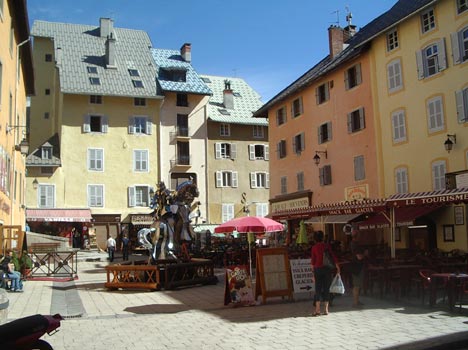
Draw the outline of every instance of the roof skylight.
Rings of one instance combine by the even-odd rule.
[[[87,66],[87,72],[91,74],[95,74],[99,73],[97,71],[97,67],[91,66]]]
[[[91,77],[89,78],[91,85],[98,85],[102,84],[100,82],[100,78],[98,77]]]
[[[143,88],[144,86],[143,87],[143,82],[140,80],[132,80],[133,86],[136,88]]]

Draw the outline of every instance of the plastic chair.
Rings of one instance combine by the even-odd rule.
[[[430,296],[432,286],[431,275],[435,273],[435,271],[430,269],[420,269],[419,272],[420,279],[421,283],[418,287],[418,295],[421,290],[422,294],[422,302],[424,305],[426,291]]]

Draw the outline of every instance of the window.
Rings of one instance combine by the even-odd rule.
[[[468,87],[462,90],[456,91],[456,98],[457,114],[457,118],[459,123],[464,123],[468,122]]]
[[[392,121],[393,141],[394,143],[398,143],[406,141],[406,124],[405,111],[403,110],[399,110],[392,113]]]
[[[365,171],[364,156],[361,155],[359,156],[354,157],[354,177],[355,181],[365,180]]]
[[[151,135],[152,133],[152,123],[147,116],[134,116],[130,118],[129,122],[128,133],[131,134],[135,134],[140,135],[144,134]]]
[[[52,159],[52,147],[48,146],[42,146],[41,149],[41,159],[45,160],[49,160]]]
[[[100,95],[90,95],[90,104],[102,104],[102,96]]]
[[[284,106],[276,111],[276,121],[278,126],[284,124],[286,121],[286,109]]]
[[[460,32],[452,33],[451,34],[452,52],[454,65],[460,64],[460,63],[468,61],[468,26],[459,31]]]
[[[401,167],[402,168],[397,168],[395,171],[395,181],[396,193],[408,193],[408,177],[407,168]]]
[[[54,185],[44,184],[39,184],[38,187],[38,207],[41,208],[53,208],[55,205],[55,187]]]
[[[264,217],[268,215],[268,203],[256,203],[256,211],[255,215],[258,217]]]
[[[87,162],[89,171],[102,171],[104,170],[104,166],[103,149],[95,149],[92,148],[88,149],[88,160]]]
[[[264,126],[258,125],[253,125],[253,138],[264,138]]]
[[[322,186],[326,185],[330,185],[332,183],[331,172],[331,167],[330,165],[326,165],[320,168],[319,167],[319,171],[320,185]]]
[[[445,129],[443,110],[442,99],[441,95],[436,97],[432,98],[427,101],[427,106],[428,128],[430,133],[436,132]]]
[[[389,52],[399,47],[398,34],[397,29],[395,28],[388,32],[387,33],[386,37],[387,41],[387,51]]]
[[[52,62],[52,55],[50,54],[45,54],[45,62]]]
[[[149,164],[148,154],[148,150],[134,150],[133,161],[133,171],[136,172],[147,172],[149,171],[149,167],[148,162]]]
[[[139,77],[140,75],[138,70],[136,69],[128,69],[129,75],[132,77]]]
[[[236,159],[237,153],[237,147],[235,143],[215,143],[215,158],[218,159]]]
[[[304,189],[304,172],[300,172],[296,174],[297,182],[297,191],[303,191]]]
[[[332,126],[331,122],[328,122],[323,124],[318,127],[318,143],[321,144],[331,140],[332,138]]]
[[[348,133],[353,133],[357,131],[361,130],[365,128],[365,121],[364,108],[360,108],[348,114],[347,118],[348,126]]]
[[[445,43],[444,39],[428,46],[422,50],[417,52],[416,55],[417,61],[418,79],[426,78],[436,74],[443,70],[447,67],[445,51]]]
[[[143,82],[140,80],[132,80],[133,86],[136,88],[143,88],[144,86],[143,87]]]
[[[281,176],[280,183],[280,193],[283,194],[287,194],[287,177],[283,176],[282,178]]]
[[[184,142],[178,141],[177,144],[177,164],[182,165],[190,165],[190,146],[189,142]]]
[[[432,164],[432,172],[433,186],[433,190],[441,190],[445,189],[445,183],[446,165],[445,161],[441,160],[442,161],[437,161]]]
[[[281,159],[286,157],[286,140],[281,140],[277,145],[277,149],[278,157]]]
[[[188,115],[186,114],[177,114],[177,136],[188,137],[189,135]]]
[[[236,171],[216,171],[216,187],[238,187],[238,172]]]
[[[98,73],[97,68],[98,67],[91,66],[87,66],[87,72],[90,74],[96,74]]]
[[[146,106],[146,98],[134,98],[134,106],[138,106],[142,107]]]
[[[362,65],[358,64],[350,68],[345,71],[345,84],[346,90],[352,89],[354,87],[360,84],[361,84],[362,80],[361,71],[361,66]]]
[[[292,104],[292,116],[295,117],[296,117],[302,114],[303,113],[302,98],[303,97],[298,97],[300,98],[295,99]]]
[[[50,89],[45,89],[45,95],[50,95]]]
[[[102,185],[88,185],[87,192],[88,190],[88,206],[91,207],[104,207],[104,186]]]
[[[98,85],[102,84],[100,82],[100,78],[96,77],[91,77],[89,78],[91,85]]]
[[[44,115],[44,119],[49,119],[50,117],[50,113],[49,112],[45,112]]]
[[[188,96],[187,94],[179,93],[178,92],[176,100],[176,104],[177,106],[188,107]]]
[[[316,102],[317,104],[321,104],[329,100],[330,96],[330,89],[329,82],[327,82],[321,85],[316,88]]]
[[[230,125],[225,123],[221,123],[220,126],[220,136],[230,136]]]
[[[186,82],[186,70],[182,69],[167,69],[161,68],[160,71],[159,79],[168,81],[181,82]]]
[[[253,144],[249,145],[249,159],[252,160],[269,160],[269,147],[268,145],[256,144]]]
[[[134,185],[136,186],[132,186],[128,187],[128,195],[129,207],[149,207],[150,199],[150,194],[151,187],[150,187],[146,185]]]
[[[234,204],[229,204],[223,203],[222,206],[222,221],[223,223],[228,221],[234,218]]]
[[[387,70],[388,88],[389,92],[393,92],[401,89],[403,86],[402,78],[401,65],[400,59],[396,59],[388,64],[387,66]]]
[[[293,148],[295,153],[300,155],[301,153],[305,148],[305,139],[304,132],[293,137]]]
[[[434,9],[432,8],[425,11],[421,14],[421,25],[422,33],[425,33],[435,28],[435,20]]]
[[[92,115],[88,115],[84,117],[83,131],[84,133],[88,133],[92,132],[97,133],[107,133],[108,129],[107,117],[103,116]]]
[[[265,172],[251,172],[250,175],[250,184],[251,188],[269,188],[269,173]]]
[[[457,0],[457,13],[460,14],[468,10],[468,0]]]

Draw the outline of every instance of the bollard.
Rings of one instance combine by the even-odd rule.
[[[3,324],[7,322],[8,316],[9,299],[7,295],[7,293],[5,289],[0,289],[0,324]]]

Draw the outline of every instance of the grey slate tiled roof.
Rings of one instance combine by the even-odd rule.
[[[58,134],[55,134],[50,138],[43,144],[28,155],[26,159],[26,164],[28,167],[57,166],[61,166],[60,151],[60,145],[59,138]],[[42,159],[42,146],[52,146],[52,159]]]
[[[198,94],[207,95],[211,95],[212,92],[199,76],[192,66],[190,62],[185,61],[177,50],[161,49],[150,49],[156,65],[158,78],[158,83],[162,91],[178,92]],[[180,69],[186,71],[186,82],[177,82],[164,79],[164,75],[160,73],[164,69]]]
[[[150,50],[152,44],[148,35],[145,31],[117,28],[113,27],[116,40],[116,63],[117,69],[105,67],[105,46],[106,38],[100,37],[100,31],[99,26],[84,25],[39,21],[35,21],[31,33],[35,37],[54,38],[55,57],[59,59],[58,50],[62,51],[62,58],[57,64],[60,74],[60,86],[63,93],[138,97],[157,98],[156,81],[156,69]],[[129,68],[138,69],[144,88],[135,88],[128,70]],[[91,85],[89,79],[91,77],[100,77],[101,85]],[[97,67],[97,74],[88,74],[87,66]]]
[[[332,59],[329,54],[317,64],[291,84],[280,92],[253,114],[257,117],[266,116],[270,107],[278,103],[287,97],[295,93],[312,84],[313,82],[318,80],[341,64],[350,60],[358,55],[362,52],[367,50],[372,39],[394,26],[399,22],[421,10],[426,7],[435,3],[439,0],[399,0],[392,8],[372,21],[357,32],[347,43],[349,46],[339,54]]]
[[[268,125],[268,120],[265,118],[253,118],[253,113],[261,107],[262,103],[260,99],[260,95],[254,90],[241,78],[213,76],[209,75],[199,75],[205,80],[208,87],[212,90],[213,94],[210,99],[207,108],[208,118],[213,121],[225,123],[252,125]],[[229,80],[234,94],[234,109],[226,109],[223,102],[223,93],[225,86],[225,80]]]

